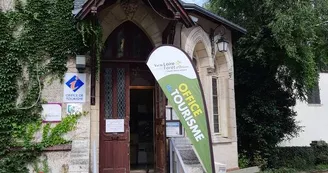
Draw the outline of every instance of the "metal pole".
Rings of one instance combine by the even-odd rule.
[[[97,166],[96,151],[96,143],[94,139],[93,150],[93,173],[97,173]]]
[[[173,163],[174,165],[173,160],[173,153],[172,140],[170,137],[169,139],[170,143],[169,141],[170,145],[170,173],[173,173]]]

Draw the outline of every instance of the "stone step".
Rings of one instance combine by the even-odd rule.
[[[185,145],[177,145],[176,148],[180,150],[188,150],[192,149],[192,145],[188,145],[184,144]]]
[[[181,157],[184,163],[189,165],[194,164],[200,164],[200,163],[194,151],[192,149],[190,150],[179,150]]]
[[[186,172],[189,173],[203,173],[204,171],[201,164],[200,163],[196,154],[195,153],[191,143],[189,139],[187,138],[174,138],[174,143],[176,148],[179,152],[186,169],[187,169]]]
[[[191,144],[190,140],[187,138],[176,138],[175,137],[174,142],[176,145],[187,144]]]
[[[188,173],[205,173],[205,171],[203,169],[201,164],[195,164],[191,165],[185,165],[186,171]]]

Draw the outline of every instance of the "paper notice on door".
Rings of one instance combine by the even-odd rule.
[[[124,119],[106,119],[106,133],[115,133],[124,132]]]

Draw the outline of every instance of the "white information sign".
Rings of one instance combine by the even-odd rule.
[[[173,137],[180,136],[183,134],[180,134],[180,122],[166,122],[166,136],[169,137]]]
[[[66,113],[69,115],[75,114],[82,113],[82,104],[76,103],[68,103],[67,106]]]
[[[106,119],[106,133],[111,133],[124,132],[124,119]]]
[[[77,103],[81,103],[85,102],[86,98],[86,74],[84,73],[67,73],[65,74],[64,83],[64,95],[63,102],[68,103],[66,102]]]
[[[44,122],[56,122],[61,121],[62,115],[62,108],[60,104],[58,103],[51,103],[47,104],[42,104],[43,111],[42,112],[42,118]]]
[[[179,120],[179,119],[175,111],[172,109],[172,120]]]

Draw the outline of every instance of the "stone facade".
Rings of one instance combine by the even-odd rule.
[[[200,76],[210,119],[213,147],[215,162],[226,164],[228,169],[233,169],[238,168],[237,134],[236,123],[235,106],[234,85],[233,66],[232,49],[231,45],[228,47],[228,51],[225,53],[216,52],[216,48],[212,49],[212,47],[209,35],[203,28],[199,27],[193,28],[184,28],[182,31],[182,46],[189,56],[195,58],[197,61],[198,70]],[[212,79],[214,77],[218,78],[219,87],[219,119],[220,133],[214,133],[213,124],[213,116]],[[231,37],[229,31],[226,31],[225,38],[231,43]],[[209,26],[211,24],[205,24],[205,26]],[[213,49],[215,52],[211,53]]]
[[[14,4],[14,0],[0,0],[0,10],[5,11],[7,11],[13,8]]]
[[[226,164],[228,169],[233,169],[238,168],[237,134],[236,129],[235,104],[234,95],[233,63],[232,56],[232,47],[230,44],[228,51],[225,53],[216,52],[212,53],[212,47],[209,35],[202,27],[195,27],[193,28],[183,28],[181,31],[181,48],[187,52],[190,57],[196,56],[200,65],[199,73],[203,87],[208,110],[209,110],[212,135],[213,146],[215,161],[221,163]],[[140,4],[133,15],[127,16],[122,8],[118,3],[109,7],[101,12],[100,13],[100,21],[103,28],[103,40],[104,42],[113,30],[122,23],[128,20],[133,22],[143,30],[157,48],[161,44],[162,33],[168,21],[161,18],[149,8],[144,5]],[[212,87],[211,81],[213,76],[217,76],[220,80],[219,87],[220,85],[220,124],[222,127],[222,134],[214,134],[213,127],[213,121],[212,112],[213,108],[211,103],[213,102],[211,95]],[[96,141],[97,149],[99,146],[99,89],[99,83],[96,83],[96,105],[91,107],[91,141]],[[226,38],[231,44],[231,36],[230,31],[226,31]],[[93,153],[91,153],[91,158],[93,158]],[[91,163],[91,167],[95,164]]]
[[[230,44],[227,53],[216,52],[216,47],[214,47],[208,33],[210,28],[214,28],[218,25],[198,16],[199,20],[199,26],[191,28],[183,28],[176,35],[175,39],[182,39],[174,42],[180,44],[181,48],[191,57],[196,59],[198,63],[198,67],[210,119],[213,147],[215,162],[226,164],[228,169],[233,169],[238,168],[238,161],[237,140],[235,107],[232,47]],[[49,160],[49,165],[52,172],[64,172],[64,168],[68,167],[69,173],[82,173],[93,172],[95,164],[98,168],[99,160],[99,115],[100,89],[99,80],[96,81],[96,94],[95,96],[96,102],[95,106],[90,104],[90,73],[87,68],[86,97],[86,101],[83,105],[83,110],[89,113],[78,121],[77,129],[67,136],[73,141],[71,151],[49,152],[45,153]],[[112,32],[117,27],[125,21],[131,21],[141,28],[150,39],[155,48],[162,44],[162,34],[169,21],[162,18],[155,13],[152,9],[148,7],[141,1],[134,1],[133,5],[128,7],[124,4],[117,3],[102,10],[99,14],[99,20],[103,30],[103,43]],[[62,102],[63,98],[63,85],[59,80],[55,80],[45,86],[41,97],[49,102],[62,103],[63,114],[65,117],[66,104]],[[213,117],[212,78],[214,77],[218,78],[219,84],[219,113],[220,133],[214,133]],[[67,62],[68,72],[77,72],[73,58]],[[229,30],[226,30],[225,37],[231,44],[231,34]],[[8,4],[1,0],[3,9],[7,8]],[[96,148],[96,152],[93,152],[93,148]]]
[[[69,166],[69,173],[84,173],[89,172],[90,162],[90,132],[91,119],[90,96],[90,73],[88,69],[86,71],[87,77],[85,85],[86,85],[86,102],[82,104],[84,111],[88,112],[86,116],[81,117],[78,121],[77,128],[65,136],[67,139],[72,140],[72,145],[70,151],[63,151],[59,148],[54,151],[48,151],[45,153],[47,156],[50,169],[54,172],[59,173],[57,170],[63,170],[65,166]],[[46,80],[44,88],[42,94],[42,99],[50,103],[61,103],[62,107],[62,117],[66,116],[66,112],[67,104],[63,102],[63,94],[64,84],[59,81],[61,80],[56,80],[52,81],[50,78]],[[74,58],[70,58],[67,63],[68,73],[76,73],[77,71]]]

